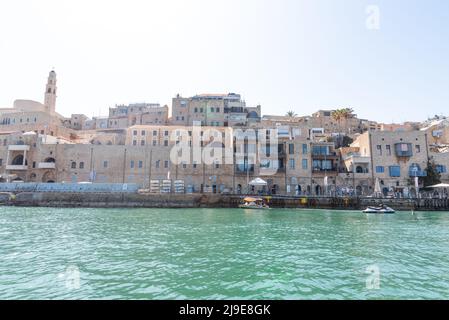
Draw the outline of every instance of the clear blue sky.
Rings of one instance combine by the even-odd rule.
[[[50,69],[54,67],[58,75],[59,87],[57,110],[64,115],[82,112],[89,116],[107,113],[107,108],[116,104],[145,101],[171,105],[171,98],[178,93],[188,96],[200,93],[238,92],[242,94],[249,105],[262,104],[264,114],[283,114],[291,109],[301,115],[309,114],[320,108],[353,107],[361,117],[387,122],[424,119],[435,114],[449,114],[449,0],[198,0],[106,1],[16,0],[1,2],[0,11],[0,107],[11,106],[14,99],[23,98],[42,100],[45,82]],[[380,31],[369,30],[366,26],[366,5],[377,5],[380,10]]]

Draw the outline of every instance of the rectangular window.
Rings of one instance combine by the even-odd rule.
[[[442,173],[447,173],[447,169],[445,165],[437,165],[436,167],[436,171],[441,174]]]
[[[169,136],[169,131],[165,131],[164,135],[165,133],[165,136]]]
[[[183,170],[184,169],[188,168],[187,167],[187,164],[186,163],[182,163]]]
[[[133,145],[136,146],[137,144],[137,140],[133,140]]]
[[[141,146],[145,146],[145,140],[141,140]]]
[[[193,168],[196,169],[197,168],[197,164],[195,161],[193,164]]]
[[[421,151],[420,145],[416,145],[415,147],[415,151],[416,153],[420,153]]]
[[[169,141],[168,140],[164,140],[164,146],[168,146],[169,145]]]
[[[103,163],[103,167],[106,168],[108,167],[108,161],[104,161]]]
[[[141,133],[142,136],[145,136],[146,135],[146,131],[144,130],[142,130]]]
[[[32,166],[32,168],[36,168],[36,163],[37,162],[33,161]]]
[[[153,136],[157,136],[157,131],[155,129],[153,132]]]
[[[294,144],[289,144],[289,154],[292,155],[294,154]]]
[[[160,160],[157,160],[156,163],[156,168],[160,168]]]
[[[388,156],[391,156],[391,146],[390,145],[386,145],[386,152]]]
[[[376,166],[376,173],[384,173],[384,171],[385,171],[383,166]]]
[[[307,159],[303,159],[302,162],[302,168],[303,170],[307,170],[308,168],[308,161]]]
[[[307,154],[308,152],[308,148],[307,144],[303,144],[302,146],[302,150],[303,154]]]
[[[380,156],[382,156],[382,146],[381,145],[377,145],[376,150],[377,148],[377,154]]]
[[[0,166],[4,165],[3,164],[3,159],[0,159]]]
[[[400,174],[400,166],[391,166],[390,165],[389,170],[390,177],[398,177],[402,176]]]
[[[289,168],[291,169],[295,169],[295,159],[289,159]]]
[[[170,161],[166,160],[164,162],[164,168],[169,168],[169,162]]]
[[[71,162],[71,167],[72,169],[76,169],[76,162]]]
[[[84,169],[84,162],[80,162],[79,165],[79,169]]]
[[[138,167],[141,168],[143,168],[143,161],[139,161],[138,163]]]
[[[134,160],[131,160],[130,163],[130,168],[133,169],[135,165]]]
[[[133,133],[134,136],[137,136],[138,132],[137,130],[134,130]]]
[[[157,141],[155,140],[153,140],[153,146],[157,146]]]

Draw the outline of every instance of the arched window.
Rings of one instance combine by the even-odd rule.
[[[237,194],[241,194],[242,190],[242,186],[243,185],[239,184],[237,186]]]
[[[23,159],[24,159],[23,155],[18,155],[13,159],[12,164],[13,165],[23,165]]]

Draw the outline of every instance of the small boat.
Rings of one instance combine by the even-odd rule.
[[[248,198],[243,199],[243,203],[239,205],[239,208],[246,209],[254,209],[265,210],[270,209],[270,208],[262,198],[252,198],[248,197]]]
[[[385,205],[381,204],[380,206],[374,207],[371,206],[366,209],[363,211],[364,213],[373,214],[391,214],[395,213],[395,210]]]

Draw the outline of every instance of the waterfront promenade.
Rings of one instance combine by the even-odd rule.
[[[142,194],[131,192],[111,192],[107,193],[101,192],[29,192],[7,193],[0,193],[0,203],[10,206],[33,207],[69,207],[102,208],[237,208],[244,195],[197,194]],[[361,210],[367,207],[382,203],[400,211],[449,211],[449,199],[410,199],[354,197],[314,197],[302,196],[294,197],[277,195],[279,196],[264,196],[271,208],[325,209],[348,210]]]

